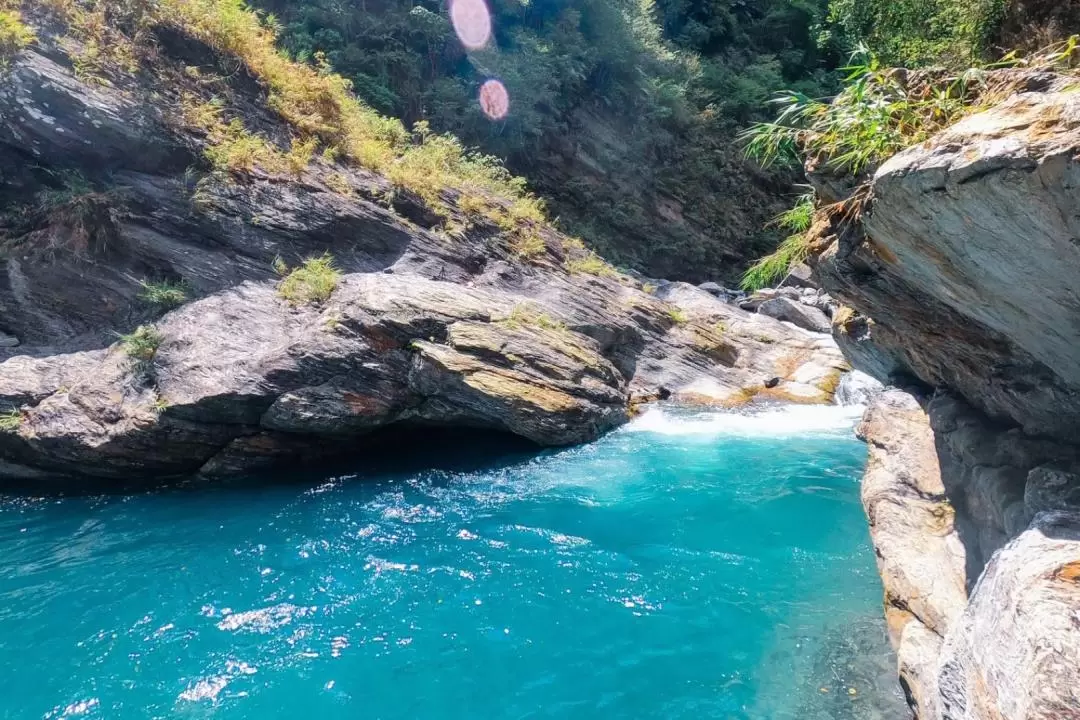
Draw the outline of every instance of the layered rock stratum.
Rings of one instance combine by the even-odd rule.
[[[891,158],[876,171],[861,221],[822,227],[816,270],[826,290],[849,308],[834,317],[834,334],[856,368],[911,391],[893,389],[878,398],[859,427],[871,450],[862,495],[885,587],[886,614],[908,700],[919,720],[1064,720],[1080,717],[1080,450],[1080,105],[1075,78],[1033,72],[1021,78],[1016,95]],[[821,196],[829,198],[833,184],[818,178]]]
[[[36,43],[10,60],[0,91],[0,188],[6,209],[0,239],[0,434],[0,478],[90,477],[117,480],[226,475],[371,451],[358,440],[389,426],[422,432],[431,427],[467,427],[513,433],[545,446],[584,442],[626,421],[641,401],[665,397],[734,407],[759,396],[795,402],[827,402],[846,364],[831,339],[764,316],[747,313],[687,284],[652,287],[606,266],[550,227],[536,228],[541,247],[524,255],[496,224],[468,216],[454,190],[443,192],[443,218],[427,202],[376,173],[318,156],[294,174],[272,173],[256,166],[237,173],[212,172],[205,159],[208,137],[177,120],[188,94],[205,93],[206,82],[244,111],[244,123],[269,139],[289,137],[289,127],[267,107],[266,89],[243,65],[173,28],[156,28],[153,72],[79,77],[78,42],[42,21]],[[330,253],[342,274],[328,299],[292,303],[280,294],[275,269]],[[165,314],[141,298],[144,281],[180,282],[191,302]],[[141,325],[152,329],[156,341],[137,358],[116,337]]]

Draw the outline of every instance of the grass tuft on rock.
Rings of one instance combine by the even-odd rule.
[[[532,328],[562,333],[568,331],[566,324],[561,321],[554,319],[528,302],[516,305],[508,316],[498,322],[506,327],[513,329]]]
[[[806,260],[810,253],[810,244],[809,231],[813,222],[815,211],[815,196],[812,190],[799,197],[794,206],[774,219],[773,225],[789,233],[775,252],[760,259],[745,272],[741,280],[741,289],[752,292],[771,285],[785,278],[792,268]]]
[[[149,325],[142,325],[129,334],[123,334],[119,336],[120,347],[128,356],[137,361],[147,363],[153,360],[164,337],[157,329]]]
[[[613,267],[593,252],[588,252],[576,258],[568,259],[564,264],[566,270],[571,274],[587,274],[599,277],[615,277],[619,274]]]
[[[0,432],[17,432],[21,426],[23,421],[22,413],[17,409],[12,409],[8,411],[0,413]]]
[[[4,65],[8,59],[35,42],[37,38],[33,30],[24,23],[20,12],[12,6],[12,2],[0,1],[0,66]]]
[[[332,256],[327,253],[319,257],[308,258],[298,267],[288,272],[278,284],[278,292],[280,296],[293,305],[325,303],[329,299],[339,283],[341,275]]]
[[[142,290],[139,294],[139,299],[146,303],[160,308],[167,309],[178,307],[187,301],[190,289],[187,283],[166,281],[153,282],[145,280],[141,282]]]
[[[432,133],[422,121],[409,131],[399,120],[383,116],[360,101],[353,92],[351,82],[331,70],[325,60],[317,56],[314,65],[294,61],[277,46],[277,35],[281,28],[270,16],[262,16],[241,0],[162,0],[156,3],[140,3],[142,25],[170,25],[241,61],[247,70],[268,87],[268,106],[287,122],[295,137],[286,153],[260,135],[249,132],[220,101],[196,102],[183,114],[191,124],[207,132],[210,143],[206,153],[214,166],[234,172],[246,172],[259,165],[272,172],[301,173],[318,151],[323,160],[341,158],[386,175],[396,185],[416,193],[437,211],[449,209],[443,191],[452,188],[462,193],[488,195],[502,199],[495,211],[514,220],[521,217],[544,217],[542,202],[526,190],[525,181],[509,173],[498,159],[466,148],[453,136]],[[79,17],[89,12],[81,0],[50,0],[77,29]]]
[[[1076,75],[1080,66],[1080,36],[1075,35],[1025,58],[1011,52],[996,63],[959,72],[936,70],[914,72],[885,66],[863,46],[852,57],[842,91],[831,99],[814,99],[794,90],[783,93],[775,100],[780,109],[774,120],[753,125],[741,135],[746,155],[766,167],[773,165],[806,165],[863,180],[877,165],[902,150],[923,141],[966,116],[1023,89],[1022,80],[1008,74],[992,74],[991,70],[1011,67]],[[742,287],[751,291],[775,282],[810,254],[808,232],[816,209],[813,194],[801,196],[794,207],[773,223],[792,232],[774,253],[759,260],[743,276]],[[867,186],[864,182],[848,200],[829,207],[855,218],[860,214]]]
[[[677,325],[686,324],[689,320],[687,313],[681,308],[673,305],[668,308],[667,313],[670,319]]]

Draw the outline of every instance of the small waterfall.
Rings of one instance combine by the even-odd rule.
[[[622,432],[646,432],[664,435],[693,435],[751,437],[798,437],[823,435],[847,437],[862,414],[862,407],[831,405],[791,405],[778,407],[749,408],[738,411],[693,410],[676,408],[652,407],[624,428]]]
[[[867,374],[857,370],[854,370],[845,374],[841,379],[834,396],[834,404],[841,406],[867,406],[874,397],[884,389],[883,384]]]

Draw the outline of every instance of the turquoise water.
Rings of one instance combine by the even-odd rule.
[[[386,466],[334,480],[294,478],[292,482],[177,489],[142,495],[51,499],[3,498],[0,506],[0,718],[598,718],[898,718],[902,716],[879,617],[881,591],[857,494],[866,449],[851,437],[851,413],[838,409],[773,411],[758,417],[691,415],[653,409],[635,424],[587,447],[477,461],[477,451],[441,449],[438,463],[411,445],[409,468]]]

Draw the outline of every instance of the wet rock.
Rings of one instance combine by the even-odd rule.
[[[846,406],[869,405],[872,400],[885,389],[879,381],[860,371],[855,370],[843,375],[836,390],[834,401],[839,405]]]

